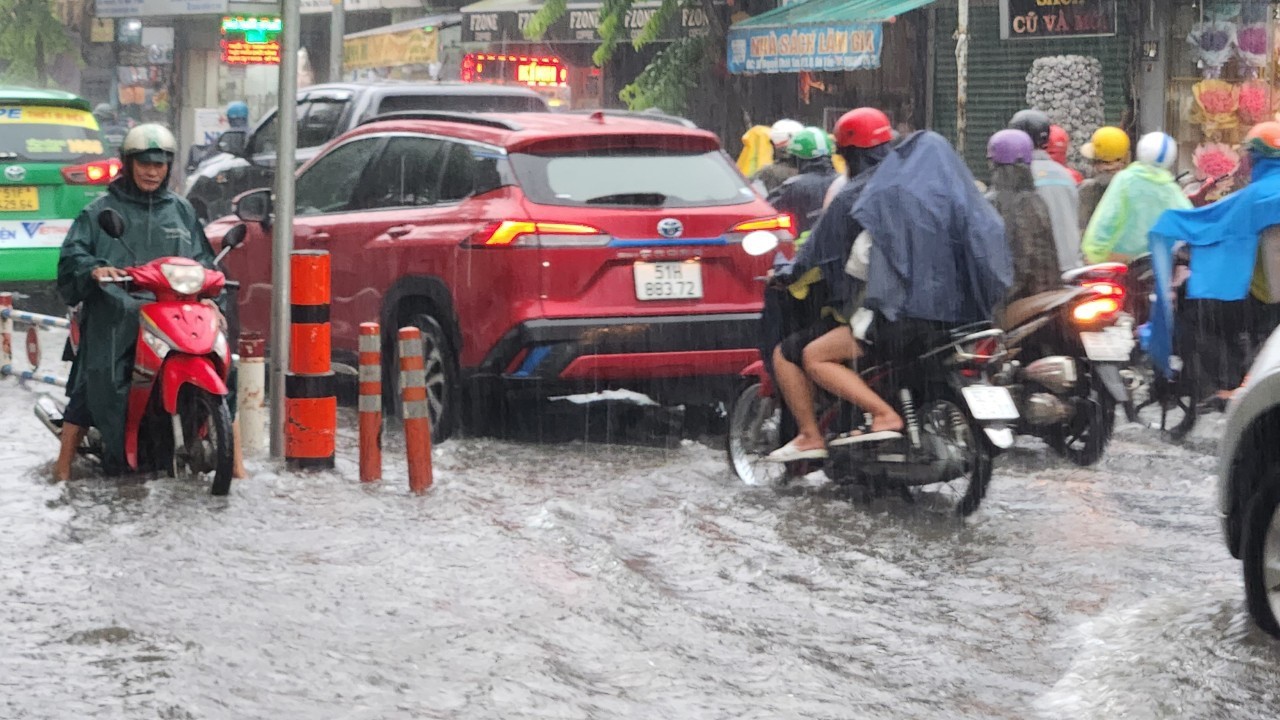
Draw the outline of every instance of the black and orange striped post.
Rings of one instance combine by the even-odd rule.
[[[379,323],[362,323],[359,330],[359,397],[358,401],[359,423],[359,463],[360,481],[365,483],[379,481],[382,475],[381,439],[382,427],[382,394],[381,333]]]
[[[431,430],[421,330],[415,327],[405,327],[398,331],[400,362],[400,379],[402,398],[402,415],[408,463],[410,490],[415,493],[423,493],[432,486]]]
[[[302,468],[334,468],[337,405],[335,377],[330,366],[331,345],[330,314],[330,257],[327,251],[294,251],[291,256],[291,320],[290,367],[285,379],[285,459],[291,466]]]

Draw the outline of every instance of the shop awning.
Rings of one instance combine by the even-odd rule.
[[[462,16],[456,12],[426,17],[345,35],[343,39],[343,66],[345,71],[434,63],[439,60],[439,29],[457,25],[462,22]]]
[[[533,40],[526,37],[523,32],[530,20],[545,4],[540,0],[481,0],[460,9],[463,17],[462,42],[467,43],[500,44],[541,42],[564,43],[598,43],[602,1],[598,0],[568,0],[565,13],[540,38]],[[682,37],[705,35],[710,27],[706,14],[699,8],[688,8],[676,13],[670,24],[659,35],[658,42],[667,41]],[[638,36],[662,3],[655,0],[638,0],[624,16],[622,37],[633,39]]]
[[[806,0],[769,11],[734,24],[728,33],[728,67],[731,73],[782,73],[812,71],[842,71],[879,68],[883,38],[881,23],[903,13],[931,4],[932,0]]]

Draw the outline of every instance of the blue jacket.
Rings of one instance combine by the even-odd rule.
[[[1168,300],[1174,246],[1180,242],[1190,245],[1190,276],[1187,287],[1187,297],[1191,299],[1242,300],[1248,294],[1253,274],[1260,234],[1270,226],[1280,224],[1280,159],[1255,157],[1249,185],[1237,192],[1203,208],[1165,211],[1150,230],[1149,241],[1158,290],[1151,320],[1151,333],[1148,350],[1158,367],[1169,373],[1168,358],[1172,350],[1173,312]]]
[[[868,181],[852,210],[853,218],[871,234],[873,245],[865,307],[877,311],[892,323],[903,317],[950,323],[966,323],[988,320],[1013,282],[1013,264],[1002,218],[979,191],[969,170],[945,138],[931,131],[920,131],[907,138],[891,152]]]

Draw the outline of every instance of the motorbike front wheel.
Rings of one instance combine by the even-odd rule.
[[[175,466],[184,466],[194,473],[212,473],[213,477],[210,490],[212,496],[226,496],[231,486],[233,463],[233,443],[232,422],[226,397],[188,385],[180,391],[178,408],[183,435],[183,448],[175,448],[174,459]]]

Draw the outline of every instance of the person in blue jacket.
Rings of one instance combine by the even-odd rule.
[[[1244,371],[1239,336],[1247,331],[1245,302],[1255,277],[1255,266],[1261,234],[1280,222],[1280,123],[1272,121],[1259,124],[1250,131],[1244,142],[1251,168],[1251,182],[1241,190],[1204,208],[1165,211],[1150,230],[1149,241],[1158,290],[1150,324],[1148,351],[1160,372],[1171,378],[1175,369],[1170,358],[1175,354],[1203,365],[1203,378],[1216,383],[1219,396],[1224,396],[1240,383]],[[1190,273],[1176,322],[1169,295],[1175,246],[1185,244],[1190,254]]]

